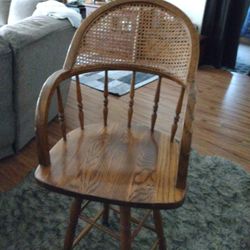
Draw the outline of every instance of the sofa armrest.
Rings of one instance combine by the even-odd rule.
[[[46,79],[54,72],[62,67],[69,46],[75,30],[67,20],[59,20],[46,16],[41,16],[37,17],[29,17],[13,25],[6,25],[0,29],[0,34],[10,45],[12,49],[13,59],[13,82],[14,104],[16,119],[16,141],[15,145],[17,150],[24,146],[34,135],[34,118],[36,102],[41,88]],[[52,105],[51,119],[56,113],[56,105]],[[63,92],[65,97],[67,93],[67,87]]]
[[[3,26],[0,30],[0,35],[6,39],[11,44],[14,49],[19,49],[32,43],[36,42],[44,37],[54,33],[58,33],[67,31],[71,31],[72,35],[75,30],[70,24],[68,20],[60,20],[47,16],[32,16],[27,18],[26,18],[15,24],[11,25],[7,25]]]
[[[15,132],[14,127],[14,113],[12,95],[13,86],[12,85],[12,57],[11,50],[7,42],[5,42],[0,36],[0,112],[1,116],[0,121],[0,159],[13,153],[13,149],[12,145],[14,141]]]

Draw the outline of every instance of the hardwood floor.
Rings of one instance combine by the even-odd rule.
[[[250,171],[250,77],[238,74],[232,74],[228,72],[219,70],[205,68],[199,70],[197,74],[197,103],[196,107],[193,137],[193,148],[202,154],[211,155],[218,155],[240,164]],[[0,191],[9,190],[20,182],[29,171],[37,165],[36,149],[34,139],[17,155],[0,161]],[[174,107],[170,102],[177,97],[178,87],[169,82],[165,82],[162,86],[156,129],[163,131],[169,132],[174,115]],[[139,122],[150,126],[150,119],[152,112],[154,91],[157,84],[153,83],[135,91],[135,101],[133,122]],[[87,87],[81,85],[83,96],[85,115],[85,124],[102,122],[101,117],[103,106],[103,94]],[[127,120],[128,95],[120,97],[109,96],[109,115],[108,119],[123,122]],[[68,100],[65,110],[68,130],[79,126],[75,93],[75,84],[72,82]],[[50,124],[50,144],[53,145],[60,136],[60,129],[56,120]],[[170,111],[166,110],[169,106]]]

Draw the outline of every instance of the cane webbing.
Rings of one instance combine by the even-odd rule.
[[[190,33],[184,21],[170,11],[152,3],[144,3],[128,3],[124,5],[118,6],[104,13],[96,18],[88,27],[82,37],[76,60],[74,67],[107,64],[123,64],[143,66],[147,66],[174,77],[184,83],[186,83],[192,47]]]

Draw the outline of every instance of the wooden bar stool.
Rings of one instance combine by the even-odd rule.
[[[42,88],[37,104],[36,117],[36,129],[39,164],[34,175],[39,184],[58,193],[75,197],[70,212],[70,220],[64,243],[64,249],[72,249],[93,227],[106,233],[115,239],[120,240],[120,248],[124,250],[131,249],[132,241],[143,226],[157,233],[157,239],[152,248],[166,249],[160,209],[176,209],[183,204],[186,191],[186,182],[192,134],[192,124],[195,101],[194,80],[197,67],[199,48],[199,40],[195,29],[185,14],[169,3],[159,0],[117,0],[101,7],[84,21],[76,32],[69,49],[63,68],[49,77]],[[84,109],[79,78],[80,74],[96,71],[104,71],[103,123],[84,126]],[[109,70],[128,70],[132,72],[130,93],[128,105],[128,118],[126,124],[118,124],[108,120],[109,107],[108,92],[109,85],[108,78]],[[151,73],[159,76],[152,106],[151,127],[133,123],[135,90],[135,82],[137,72]],[[154,130],[157,119],[157,111],[160,104],[160,93],[163,78],[168,78],[180,86],[179,100],[175,103],[176,111],[170,135]],[[61,82],[73,76],[76,80],[76,91],[79,113],[79,128],[67,133],[64,121],[64,112],[60,90]],[[54,92],[57,96],[59,118],[61,125],[62,137],[49,152],[47,127],[49,106]],[[84,214],[84,210],[92,202],[103,202],[103,208],[94,218],[90,218]],[[120,215],[120,233],[114,232],[107,226],[109,222],[109,214],[111,210]],[[133,207],[150,209],[139,221],[130,214]],[[182,137],[177,141],[175,137],[181,112],[183,113]],[[75,237],[75,230],[78,219],[84,220],[88,225]],[[152,214],[155,226],[148,225],[145,220]],[[131,233],[131,223],[137,224],[135,230]],[[103,223],[98,223],[101,218]]]

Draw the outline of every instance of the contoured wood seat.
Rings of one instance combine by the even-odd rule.
[[[116,239],[121,238],[121,249],[131,250],[131,242],[140,230],[144,226],[156,232],[158,237],[154,247],[158,245],[160,249],[166,249],[160,213],[159,209],[170,209],[179,207],[184,201],[190,149],[191,145],[193,113],[195,102],[194,80],[198,59],[198,36],[190,20],[178,9],[172,5],[160,0],[151,1],[141,0],[118,0],[101,7],[84,21],[77,31],[70,46],[63,68],[50,76],[43,86],[38,100],[36,114],[36,129],[39,163],[34,176],[40,184],[54,191],[76,197],[71,207],[70,220],[64,243],[64,249],[70,249],[77,244],[84,235],[93,227],[102,230]],[[101,70],[105,71],[103,103],[103,124],[84,125],[84,103],[82,99],[79,74]],[[132,70],[131,85],[129,96],[127,124],[116,124],[108,119],[109,107],[108,89],[109,85],[109,70]],[[147,127],[133,123],[136,71],[155,74],[159,76],[152,105],[151,126]],[[161,87],[163,78],[170,79],[180,86],[180,90],[170,135],[154,130],[157,117]],[[67,133],[64,118],[64,112],[60,90],[60,83],[73,76],[76,80],[76,94],[79,113],[79,128]],[[54,92],[57,96],[58,108],[58,116],[61,126],[62,138],[49,152],[47,127],[49,106]],[[109,209],[120,212],[120,236],[97,223],[98,219],[102,217],[104,224],[108,223]],[[155,228],[144,225],[149,213],[146,214],[141,222],[131,216],[130,207],[152,208]],[[105,206],[95,218],[88,218],[81,213],[90,201],[101,201]],[[74,240],[75,228],[79,217],[89,224]],[[182,130],[181,139],[174,139],[182,111],[184,124],[179,126]],[[130,232],[130,220],[138,225],[134,232]],[[120,211],[109,206],[113,204],[120,206]],[[82,205],[83,200],[87,201]]]
[[[50,168],[39,167],[36,172],[36,176],[40,182],[49,186],[53,189],[59,189],[63,192],[71,194],[78,194],[85,198],[123,205],[148,208],[165,208],[176,207],[182,204],[185,193],[185,189],[177,188],[175,184],[177,177],[179,148],[177,143],[170,143],[170,138],[166,135],[157,131],[152,134],[150,130],[146,127],[140,126],[134,126],[130,129],[126,128],[122,129],[120,124],[111,123],[105,128],[101,125],[97,124],[86,126],[84,130],[78,129],[71,132],[67,135],[67,143],[62,139],[51,149],[50,153],[51,161]]]

